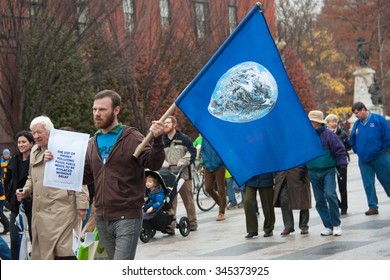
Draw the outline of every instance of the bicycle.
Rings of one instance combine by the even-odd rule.
[[[199,163],[200,164],[193,164],[192,172],[193,192],[196,196],[197,207],[198,206],[200,210],[204,211],[208,211],[212,209],[216,204],[216,203],[212,197],[205,191],[204,178],[203,166]]]
[[[192,172],[193,192],[193,194],[196,194],[196,199],[197,205],[199,209],[205,212],[210,210],[213,209],[216,204],[216,203],[212,197],[207,193],[205,189],[204,178],[203,166],[199,163],[197,164],[193,164],[192,169],[191,167]],[[236,200],[238,205],[242,204],[243,198],[240,191],[235,191]],[[216,190],[216,185],[214,187]]]

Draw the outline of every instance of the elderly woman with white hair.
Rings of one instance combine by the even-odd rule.
[[[346,215],[348,207],[347,196],[347,168],[341,169],[338,165],[337,170],[338,174],[337,179],[339,192],[340,194],[339,207],[341,211],[341,215]],[[348,132],[343,129],[338,125],[339,119],[335,114],[330,114],[326,116],[325,120],[327,128],[335,133],[343,143],[347,152],[351,149],[349,142]],[[347,153],[348,162],[350,160],[348,152]]]
[[[18,200],[22,200],[26,195],[34,198],[32,213],[32,247],[31,258],[35,260],[53,260],[76,259],[72,250],[73,238],[73,228],[77,230],[80,225],[78,217],[85,219],[89,203],[88,190],[86,186],[83,187],[81,192],[43,186],[43,182],[45,166],[44,153],[47,148],[50,132],[54,127],[50,119],[43,115],[32,120],[30,127],[36,144],[32,147],[30,157],[30,168],[28,178],[24,187],[16,192]]]

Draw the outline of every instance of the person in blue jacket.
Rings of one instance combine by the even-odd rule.
[[[311,182],[316,203],[316,208],[319,215],[325,228],[321,233],[322,236],[327,236],[331,235],[338,236],[342,235],[340,216],[337,193],[336,192],[336,167],[339,166],[341,170],[346,168],[348,163],[345,147],[342,142],[336,134],[326,128],[323,113],[317,110],[310,111],[308,116],[314,129],[315,129],[321,140],[325,154],[306,163],[306,166],[309,171],[309,177]]]
[[[352,111],[358,119],[354,124],[350,136],[350,145],[359,158],[359,166],[367,199],[369,209],[364,213],[367,215],[374,215],[378,214],[378,201],[375,188],[375,174],[383,187],[388,197],[390,197],[390,125],[383,116],[370,112],[362,102],[355,102],[352,107]]]
[[[265,174],[257,175],[248,180],[245,184],[244,199],[244,208],[246,223],[247,235],[244,237],[248,239],[258,235],[258,220],[257,213],[258,209],[257,202],[257,193],[259,193],[261,204],[262,210],[264,215],[263,230],[264,232],[263,237],[269,237],[273,236],[273,231],[275,223],[275,215],[273,203],[274,173],[267,173]]]
[[[149,214],[151,213],[160,207],[163,203],[165,196],[164,190],[160,184],[159,183],[157,178],[149,174],[146,178],[146,192],[145,199],[144,212],[148,213]]]
[[[212,197],[219,207],[218,215],[215,221],[225,221],[225,211],[227,203],[226,195],[225,182],[225,166],[221,159],[209,142],[203,137],[200,153],[204,168],[205,188],[206,192]],[[218,187],[215,189],[215,185]]]

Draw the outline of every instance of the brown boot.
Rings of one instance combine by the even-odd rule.
[[[368,211],[365,212],[365,215],[377,215],[379,213],[377,208],[369,208]]]
[[[281,234],[282,236],[286,236],[295,231],[293,228],[285,228]]]

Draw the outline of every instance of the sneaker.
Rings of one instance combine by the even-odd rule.
[[[229,203],[227,206],[227,210],[232,210],[238,208],[237,204],[235,204]]]
[[[321,236],[329,236],[333,234],[333,230],[329,228],[325,228],[321,233]]]
[[[333,235],[336,236],[341,236],[342,234],[341,226],[335,226],[337,227],[333,227]]]
[[[369,208],[368,211],[365,212],[365,215],[377,215],[379,213],[377,208]]]

